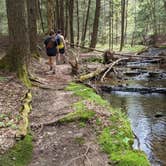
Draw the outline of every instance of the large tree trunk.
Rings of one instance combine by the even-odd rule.
[[[95,15],[93,27],[93,31],[90,45],[90,48],[95,48],[97,43],[98,28],[99,24],[100,10],[101,4],[101,0],[96,0],[96,6]]]
[[[27,0],[27,4],[28,16],[28,21],[29,33],[30,45],[30,49],[31,53],[35,53],[36,55],[37,51],[37,21],[36,23],[37,19],[37,0],[35,0],[31,1]]]
[[[27,84],[29,83],[26,78],[27,78],[27,68],[30,61],[30,54],[29,48],[30,48],[28,32],[27,16],[26,5],[26,0],[15,0],[13,4],[13,0],[6,0],[7,13],[8,23],[9,39],[10,43],[8,53],[0,63],[1,68],[2,66],[9,70],[9,71],[13,71],[17,73],[20,79],[22,79],[23,82]]]
[[[54,1],[52,0],[47,0],[47,19],[48,27],[48,31],[52,31],[50,30],[54,29]]]
[[[70,39],[71,47],[74,47],[74,35],[73,22],[73,18],[74,4],[74,0],[70,0],[69,3],[69,21],[70,25],[69,23],[70,27]]]
[[[91,2],[91,0],[89,0],[88,3],[88,7],[86,17],[85,23],[82,36],[81,41],[81,45],[84,46],[85,44],[85,40],[86,36],[87,28],[88,21],[90,8]]]
[[[121,37],[120,50],[118,51],[122,51],[124,44],[124,33],[125,19],[125,0],[121,0]]]

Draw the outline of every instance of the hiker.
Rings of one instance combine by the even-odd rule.
[[[55,64],[56,65],[55,61],[56,61],[55,57],[57,53],[57,45],[55,41],[55,34],[54,30],[51,30],[48,37],[47,36],[44,42],[46,48],[46,52],[48,56],[49,59],[48,64],[50,68],[48,72],[46,73],[49,74],[55,74],[55,66],[56,68]]]
[[[57,44],[57,53],[58,51],[57,56],[57,64],[65,63],[66,61],[65,53],[66,45],[64,38],[64,37],[61,32],[61,30],[58,30],[56,35],[55,40]]]

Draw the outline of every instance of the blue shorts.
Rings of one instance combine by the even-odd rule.
[[[49,48],[51,49],[47,49],[47,55],[50,56],[56,56],[57,51],[56,50],[55,48]]]

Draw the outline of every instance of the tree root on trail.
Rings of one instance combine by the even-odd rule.
[[[61,116],[61,117],[51,120],[53,121],[38,124],[31,124],[30,126],[33,131],[33,128],[39,128],[39,131],[36,133],[39,134],[43,131],[44,127],[49,126],[55,125],[69,113],[70,112],[66,112],[64,113],[59,114],[55,117],[60,116]]]
[[[90,143],[87,148],[85,153],[80,156],[74,158],[69,161],[69,163],[68,163],[64,166],[68,166],[75,161],[79,159],[86,158],[89,164],[89,166],[92,166],[92,164],[88,156],[87,155],[89,151],[90,147]]]

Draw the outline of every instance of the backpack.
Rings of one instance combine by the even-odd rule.
[[[49,37],[48,40],[47,38],[45,42],[46,46],[47,49],[52,48],[55,46],[55,42],[53,37]]]

